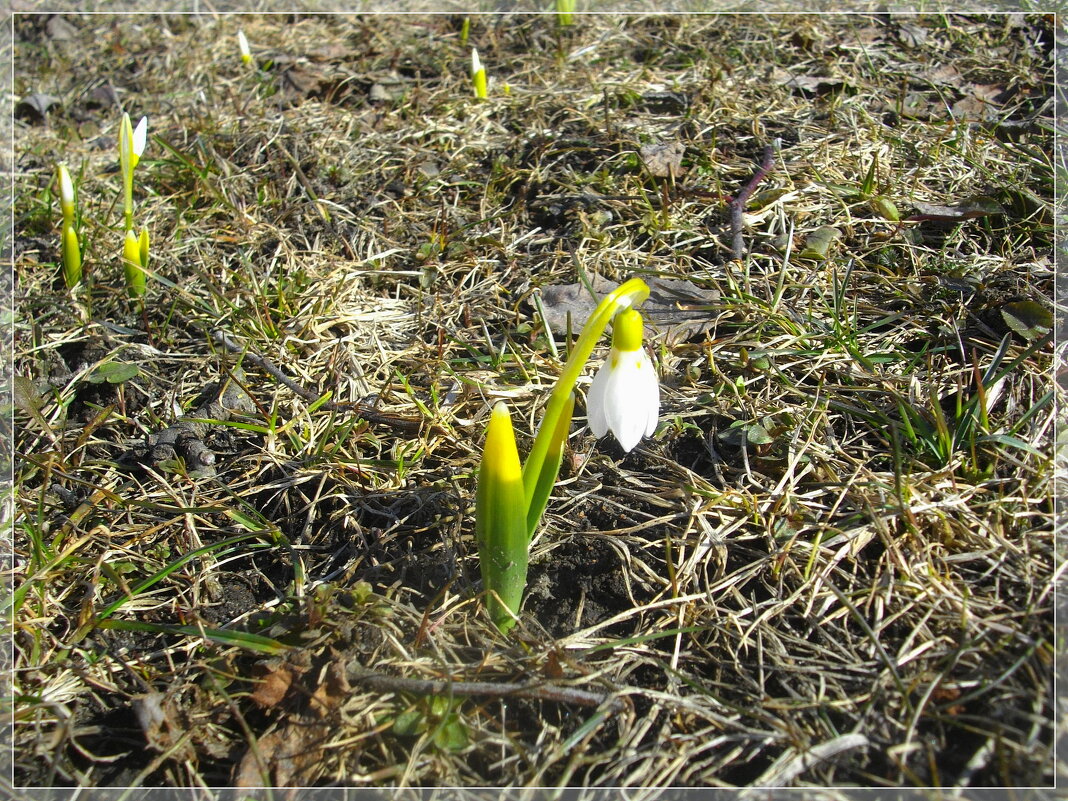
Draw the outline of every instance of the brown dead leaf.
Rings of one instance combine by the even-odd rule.
[[[235,768],[233,779],[234,786],[243,789],[268,786],[280,787],[312,784],[319,776],[320,772],[317,768],[321,763],[322,747],[329,735],[329,727],[321,723],[291,723],[260,738],[252,745]]]
[[[956,119],[964,120],[985,121],[995,119],[1001,115],[1001,101],[1006,94],[1005,88],[998,85],[987,85],[973,84],[968,86],[966,95],[952,106],[951,112]]]
[[[310,50],[305,53],[310,60],[320,62],[342,60],[351,54],[351,48],[347,45],[341,42],[331,42]]]
[[[957,67],[952,64],[944,64],[926,72],[926,77],[933,83],[954,86],[960,86],[964,80],[964,77]]]
[[[646,281],[650,288],[650,297],[641,307],[647,335],[659,335],[668,343],[683,341],[708,331],[714,326],[719,312],[720,293],[716,290],[703,289],[686,280],[652,278]],[[582,282],[568,285],[551,285],[542,288],[542,303],[545,310],[546,322],[556,335],[566,335],[567,320],[570,313],[572,332],[578,332],[592,313],[601,297],[614,289],[618,285],[595,274],[591,276],[591,286],[598,296],[595,300]]]
[[[118,96],[116,91],[110,82],[96,87],[91,90],[86,100],[86,108],[90,109],[105,108],[117,108],[119,104]]]
[[[854,40],[857,44],[864,45],[871,45],[877,42],[883,41],[886,37],[886,30],[881,26],[871,25],[853,29]]]
[[[345,674],[343,658],[330,660],[320,671],[318,686],[308,699],[308,704],[304,711],[294,711],[281,728],[262,737],[249,748],[234,771],[235,786],[245,788],[264,786],[279,786],[309,784],[320,778],[323,748],[330,739],[333,730],[327,720],[352,691]],[[265,660],[259,664],[265,673],[264,681],[252,696],[262,706],[265,701],[277,703],[284,697],[297,676],[307,673],[310,666],[306,655],[289,660]]]
[[[842,87],[844,83],[843,79],[827,76],[819,76],[796,74],[780,68],[775,68],[772,72],[770,81],[775,84],[797,90],[804,94],[813,95],[819,95],[826,94]]]
[[[337,660],[329,663],[318,687],[311,697],[310,706],[313,711],[321,717],[325,717],[341,704],[351,691],[351,687],[347,679],[342,660]]]
[[[15,105],[14,114],[15,118],[25,119],[32,123],[42,122],[49,111],[55,106],[60,105],[60,98],[43,93],[35,92],[23,98]]]
[[[283,70],[278,77],[279,87],[284,94],[291,98],[299,97],[304,98],[319,92],[323,81],[323,75],[317,70],[301,65],[294,65]]]
[[[266,709],[272,708],[281,702],[291,687],[294,679],[294,672],[288,665],[282,664],[271,665],[268,663],[281,663],[283,660],[268,660],[255,664],[254,671],[262,674],[257,677],[256,689],[250,694],[250,699],[259,706]]]
[[[898,26],[897,31],[897,36],[900,41],[908,47],[917,47],[923,44],[927,40],[928,34],[927,30],[921,26],[906,23]]]
[[[912,202],[916,213],[908,218],[909,221],[924,221],[953,222],[1005,213],[1003,208],[993,198],[981,197],[953,206],[947,206],[927,203],[919,201]]]
[[[650,173],[656,177],[667,177],[678,176],[682,174],[681,161],[685,151],[685,146],[680,142],[673,142],[648,145],[640,147],[640,155]]]

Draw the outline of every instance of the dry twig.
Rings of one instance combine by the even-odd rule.
[[[775,154],[778,149],[778,140],[776,143],[765,146],[761,166],[741,192],[734,198],[730,205],[731,211],[732,245],[733,255],[736,260],[743,259],[746,251],[744,237],[743,213],[747,202],[757,186],[766,178],[773,168]]]

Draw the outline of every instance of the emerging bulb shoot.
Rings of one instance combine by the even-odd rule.
[[[484,99],[488,97],[488,81],[485,69],[482,65],[476,49],[472,47],[471,64],[471,73],[475,96],[480,99]]]

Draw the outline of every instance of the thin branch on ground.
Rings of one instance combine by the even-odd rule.
[[[746,186],[733,200],[730,205],[731,211],[732,244],[733,256],[736,260],[743,260],[746,250],[744,239],[744,231],[743,214],[745,206],[755,189],[770,173],[774,164],[774,158],[779,146],[778,139],[776,142],[765,146],[761,166]]]
[[[476,696],[498,698],[519,697],[591,707],[597,707],[607,703],[612,711],[622,711],[628,704],[621,698],[613,698],[610,694],[598,693],[573,688],[541,683],[487,682],[461,682],[441,680],[426,680],[403,678],[367,671],[350,666],[347,677],[350,682],[363,684],[380,691],[389,692],[403,692],[421,695],[447,695]]]

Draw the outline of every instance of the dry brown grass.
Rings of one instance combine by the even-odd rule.
[[[14,595],[16,782],[35,784],[219,786],[230,783],[438,786],[1044,785],[1052,779],[1054,349],[1047,338],[1012,332],[1005,314],[1026,299],[1052,309],[1051,29],[1043,17],[587,17],[561,37],[549,17],[472,17],[470,35],[490,73],[491,99],[471,99],[458,16],[225,17],[71,17],[72,38],[55,39],[42,16],[16,19],[16,93],[58,97],[46,123],[17,126],[15,368],[37,399],[17,411]],[[628,456],[576,424],[563,474],[533,548],[528,601],[513,636],[501,637],[480,612],[471,502],[482,428],[492,400],[510,400],[524,448],[559,367],[532,299],[541,286],[578,281],[576,263],[588,274],[679,278],[720,293],[699,336],[657,344],[664,419],[657,435]],[[139,167],[136,218],[151,230],[155,274],[142,312],[122,296],[114,142],[119,110],[91,99],[107,85],[133,117],[150,116],[150,147]],[[131,470],[119,463],[132,444],[189,412],[210,381],[239,380],[256,408],[213,429],[216,474],[194,477],[172,462]],[[51,180],[61,158],[78,177],[89,282],[71,297],[58,276]],[[746,216],[747,257],[732,260],[728,199],[750,179],[766,143],[783,143]],[[977,195],[1001,209],[960,220],[890,222],[875,211],[873,196],[889,198],[906,217],[927,203],[975,211]],[[320,408],[215,343],[218,329],[339,407]],[[526,695],[422,695],[391,679],[523,684]],[[667,183],[642,168],[642,144],[683,142],[685,173]],[[824,262],[798,259],[809,234],[830,224],[842,234]],[[138,363],[141,374],[117,387],[88,381],[104,360]],[[360,420],[355,404],[425,423],[420,433]],[[234,36],[242,25],[262,69],[242,69]]]

